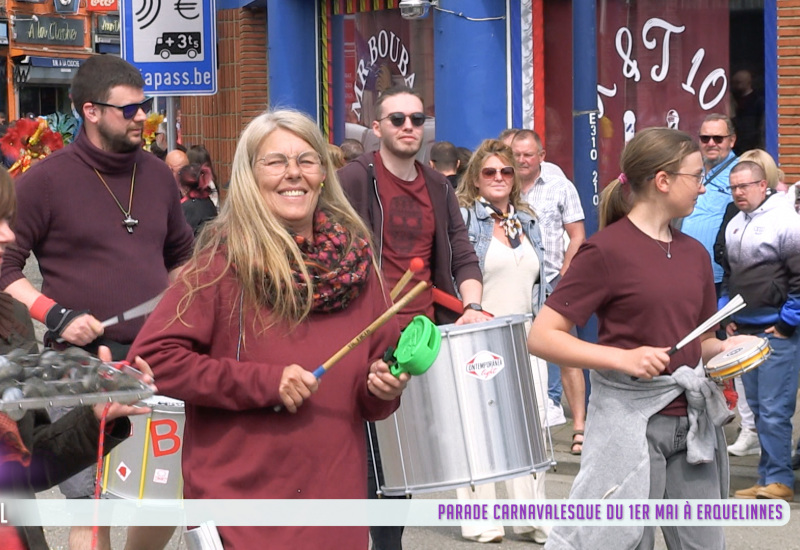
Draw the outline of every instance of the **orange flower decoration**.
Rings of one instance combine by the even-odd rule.
[[[142,135],[144,142],[145,142],[143,148],[149,151],[151,145],[155,140],[159,125],[163,122],[165,118],[164,115],[156,112],[151,112],[148,116],[144,124]]]

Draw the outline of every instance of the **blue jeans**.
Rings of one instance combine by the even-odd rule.
[[[549,398],[559,406],[561,403],[563,388],[561,378],[561,371],[559,366],[553,363],[547,362],[548,374],[548,389],[547,393]]]
[[[800,365],[797,352],[800,339],[800,329],[792,337],[784,339],[762,333],[758,336],[767,336],[772,349],[772,354],[763,364],[743,375],[742,380],[744,384],[747,401],[754,414],[762,452],[758,467],[759,479],[758,484],[766,486],[772,483],[780,483],[794,488],[794,474],[791,467],[791,449],[792,425],[791,420],[795,410]]]

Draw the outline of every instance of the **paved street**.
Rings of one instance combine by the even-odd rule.
[[[775,528],[732,527],[725,530],[728,550],[774,549],[787,550],[800,550],[800,504],[791,504],[792,519],[786,526]],[[561,499],[567,497],[572,482],[579,469],[579,458],[568,453],[571,434],[571,424],[556,427],[552,432],[556,459],[558,463],[557,471],[547,473],[547,496],[551,499]],[[408,528],[403,539],[405,549],[410,550],[474,550],[479,547],[476,543],[462,540],[459,528],[448,527]],[[758,457],[751,456],[742,458],[731,457],[731,486],[733,490],[751,486],[756,480],[755,470]],[[67,550],[67,528],[46,528],[47,539],[54,550]],[[490,545],[491,548],[515,549],[538,547],[534,543],[523,541],[516,538],[509,527],[503,543]],[[114,549],[122,549],[124,545],[124,529],[115,527],[112,531],[112,544]],[[455,490],[423,496],[417,498],[455,498]],[[177,532],[167,548],[173,550],[183,548]],[[38,495],[44,498],[63,498],[56,488]],[[727,428],[728,439],[731,443],[736,437],[737,424],[733,424]],[[656,547],[660,550],[666,548],[659,534]],[[800,427],[799,419],[796,413],[794,425]],[[796,483],[796,491],[800,496],[800,484]],[[500,495],[504,493],[500,483]]]
[[[791,504],[792,519],[786,526],[775,528],[732,527],[725,530],[728,550],[768,549],[773,550],[800,550],[800,504]],[[569,454],[569,445],[571,438],[571,425],[567,424],[553,429],[552,434],[556,460],[558,464],[556,471],[547,473],[547,495],[550,500],[567,498],[571,484],[580,467],[579,457]],[[446,527],[408,528],[403,539],[405,549],[410,550],[475,550],[479,544],[461,539],[459,528]],[[755,484],[757,456],[740,458],[731,456],[731,487],[734,491]],[[46,535],[53,550],[68,550],[68,528],[45,528]],[[514,549],[537,547],[534,543],[517,540],[509,527],[503,543],[490,545],[491,548]],[[113,528],[112,533],[112,545],[115,550],[123,550],[125,533],[124,528]],[[32,259],[25,271],[36,284],[41,284],[36,265]],[[180,541],[180,533],[176,532],[167,548],[171,550],[186,548]],[[455,490],[422,496],[417,498],[455,498]],[[726,428],[729,443],[735,440],[738,424],[734,422]],[[39,494],[39,498],[63,498],[57,488]],[[800,434],[800,413],[796,413],[794,420],[794,441]],[[659,534],[656,547],[660,550],[666,548]],[[800,500],[800,484],[795,482],[795,490]],[[501,483],[499,493],[503,495],[503,488]]]

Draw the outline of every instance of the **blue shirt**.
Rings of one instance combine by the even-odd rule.
[[[683,220],[681,231],[686,234],[700,241],[709,253],[713,270],[715,283],[722,282],[723,268],[713,260],[714,254],[713,247],[722,222],[727,205],[733,200],[729,188],[729,178],[730,172],[736,164],[736,160],[730,163],[718,173],[719,167],[732,159],[736,159],[736,155],[731,151],[727,157],[718,165],[706,174],[706,193],[698,196],[697,203],[693,212]],[[712,180],[708,180],[709,175],[715,175]]]

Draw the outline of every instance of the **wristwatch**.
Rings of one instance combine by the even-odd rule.
[[[472,310],[480,312],[483,312],[483,309],[479,303],[470,303],[465,306],[463,311],[465,312],[468,310]]]

